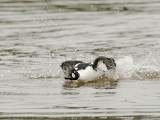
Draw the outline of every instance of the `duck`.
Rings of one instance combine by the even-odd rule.
[[[60,66],[64,73],[64,79],[69,80],[78,80],[87,81],[91,81],[103,76],[107,71],[111,70],[115,70],[116,66],[115,60],[113,58],[109,58],[104,56],[100,56],[96,58],[93,62],[87,63],[82,61],[76,60],[69,60],[62,62],[62,64]]]

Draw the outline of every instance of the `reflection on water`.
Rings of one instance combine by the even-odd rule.
[[[84,87],[92,87],[96,89],[115,89],[118,83],[118,81],[117,80],[109,79],[108,79],[104,77],[103,78],[96,80],[87,82],[81,81],[70,81],[70,80],[65,82],[63,86],[63,88],[69,88]]]
[[[81,119],[86,120],[91,119],[96,120],[100,119],[111,120],[159,120],[160,105],[159,101],[160,95],[160,79],[160,63],[159,50],[160,46],[159,41],[160,21],[160,5],[158,0],[124,0],[117,1],[115,0],[76,0],[68,0],[67,2],[63,0],[28,0],[0,0],[0,28],[1,32],[0,37],[0,119],[71,119]],[[117,64],[116,73],[111,80],[105,78],[89,82],[83,82],[65,81],[62,77],[59,65],[64,61],[74,59],[81,60],[85,62],[92,62],[98,56],[102,56],[111,57],[115,58]]]

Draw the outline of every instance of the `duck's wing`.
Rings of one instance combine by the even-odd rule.
[[[83,63],[83,61],[73,60],[69,60],[67,61],[61,62],[63,63],[59,66],[64,70],[68,70],[68,69],[73,67],[77,64],[79,63]]]
[[[104,71],[112,69],[115,69],[116,65],[115,60],[112,58],[108,58],[103,56],[99,56],[101,57],[98,57],[94,60],[93,65],[93,69],[97,69],[98,68],[104,70]]]

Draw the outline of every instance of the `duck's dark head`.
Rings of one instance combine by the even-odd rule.
[[[72,68],[70,69],[69,70],[69,76],[64,78],[66,79],[73,80],[77,80],[79,77],[80,76],[78,72],[76,72],[78,71],[74,69],[76,68]]]

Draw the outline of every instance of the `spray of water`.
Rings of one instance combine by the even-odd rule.
[[[126,56],[116,61],[117,66],[116,71],[114,74],[114,79],[147,79],[156,78],[160,77],[160,66],[158,62],[151,53],[150,55],[146,56],[146,58],[141,60],[141,61],[137,63],[135,62],[134,61],[133,57],[129,56]]]

